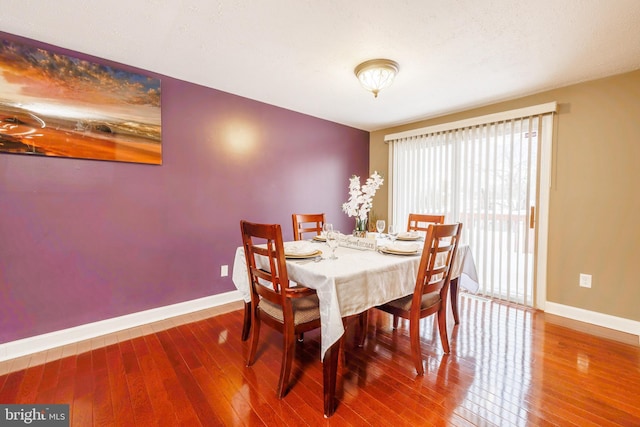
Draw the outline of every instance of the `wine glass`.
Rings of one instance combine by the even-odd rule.
[[[338,245],[338,233],[332,230],[326,233],[326,242],[329,247],[331,250],[331,256],[327,259],[334,260],[338,259],[336,255],[335,256],[335,251]]]
[[[324,223],[322,227],[322,236],[326,238],[326,237],[329,232],[333,231],[333,225],[330,223]]]
[[[399,233],[399,229],[397,225],[393,224],[390,224],[388,227],[388,233],[392,241],[394,244]]]
[[[379,235],[379,237],[383,235],[382,234],[384,230],[386,225],[385,220],[377,220],[376,223],[376,229]]]

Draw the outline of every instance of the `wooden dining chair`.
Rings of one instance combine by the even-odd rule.
[[[430,224],[443,224],[446,216],[442,215],[422,214],[410,213],[408,219],[407,232],[416,231],[422,231],[426,233]],[[393,318],[393,326],[395,330],[398,325],[399,319],[396,315]]]
[[[320,235],[322,231],[325,220],[325,213],[319,213],[317,214],[292,214],[294,240],[303,240],[303,233],[314,233],[314,235]]]
[[[252,223],[242,220],[241,224],[242,238],[249,278],[251,298],[250,308],[251,320],[251,331],[250,346],[247,361],[247,367],[254,363],[259,339],[260,327],[263,322],[277,330],[283,334],[283,345],[282,362],[277,392],[278,398],[282,398],[287,392],[295,350],[296,338],[305,332],[321,327],[319,302],[316,292],[299,284],[291,288],[288,276],[281,227],[277,224],[260,224]]]
[[[450,348],[447,335],[446,320],[446,301],[448,293],[452,266],[456,255],[462,227],[462,223],[450,224],[430,225],[428,228],[416,281],[416,285],[413,294],[392,301],[376,308],[389,313],[409,320],[411,353],[418,375],[424,374],[420,344],[420,319],[436,313],[440,339],[445,353],[450,353]]]
[[[410,213],[408,219],[407,231],[422,231],[426,232],[430,224],[443,224],[446,216],[442,215],[420,214]]]

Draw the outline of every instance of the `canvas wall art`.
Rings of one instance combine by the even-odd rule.
[[[0,153],[9,153],[155,164],[162,164],[161,115],[161,79],[138,73],[130,72],[107,63],[96,63],[7,39],[0,39]]]

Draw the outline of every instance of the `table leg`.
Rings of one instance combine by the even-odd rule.
[[[342,337],[326,351],[323,361],[323,378],[324,400],[324,415],[326,419],[335,413],[336,405],[336,398],[335,396],[336,390],[338,359],[339,358],[340,348],[343,339]]]
[[[459,277],[450,280],[450,294],[451,304],[455,325],[459,324],[458,301],[458,285]]]
[[[358,315],[358,334],[356,334],[356,343],[358,347],[364,347],[365,342],[368,330],[368,315],[369,311],[366,310]]]

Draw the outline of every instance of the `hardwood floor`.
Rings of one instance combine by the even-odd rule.
[[[401,321],[399,329],[393,332],[389,315],[372,310],[364,349],[353,346],[354,328],[349,329],[338,376],[338,406],[334,417],[323,418],[322,367],[319,358],[319,332],[308,333],[297,351],[290,391],[281,401],[275,397],[281,354],[281,335],[264,326],[256,363],[250,368],[245,367],[247,344],[240,340],[242,319],[241,304],[210,310],[0,364],[0,403],[69,403],[73,426],[148,426],[157,425],[298,426],[302,425],[411,426],[421,425],[486,426],[640,426],[640,347],[565,327],[557,317],[465,295],[460,298],[461,325],[454,327],[449,323],[452,354],[444,355],[432,317],[422,321],[425,376],[417,378],[410,356],[408,324]]]

